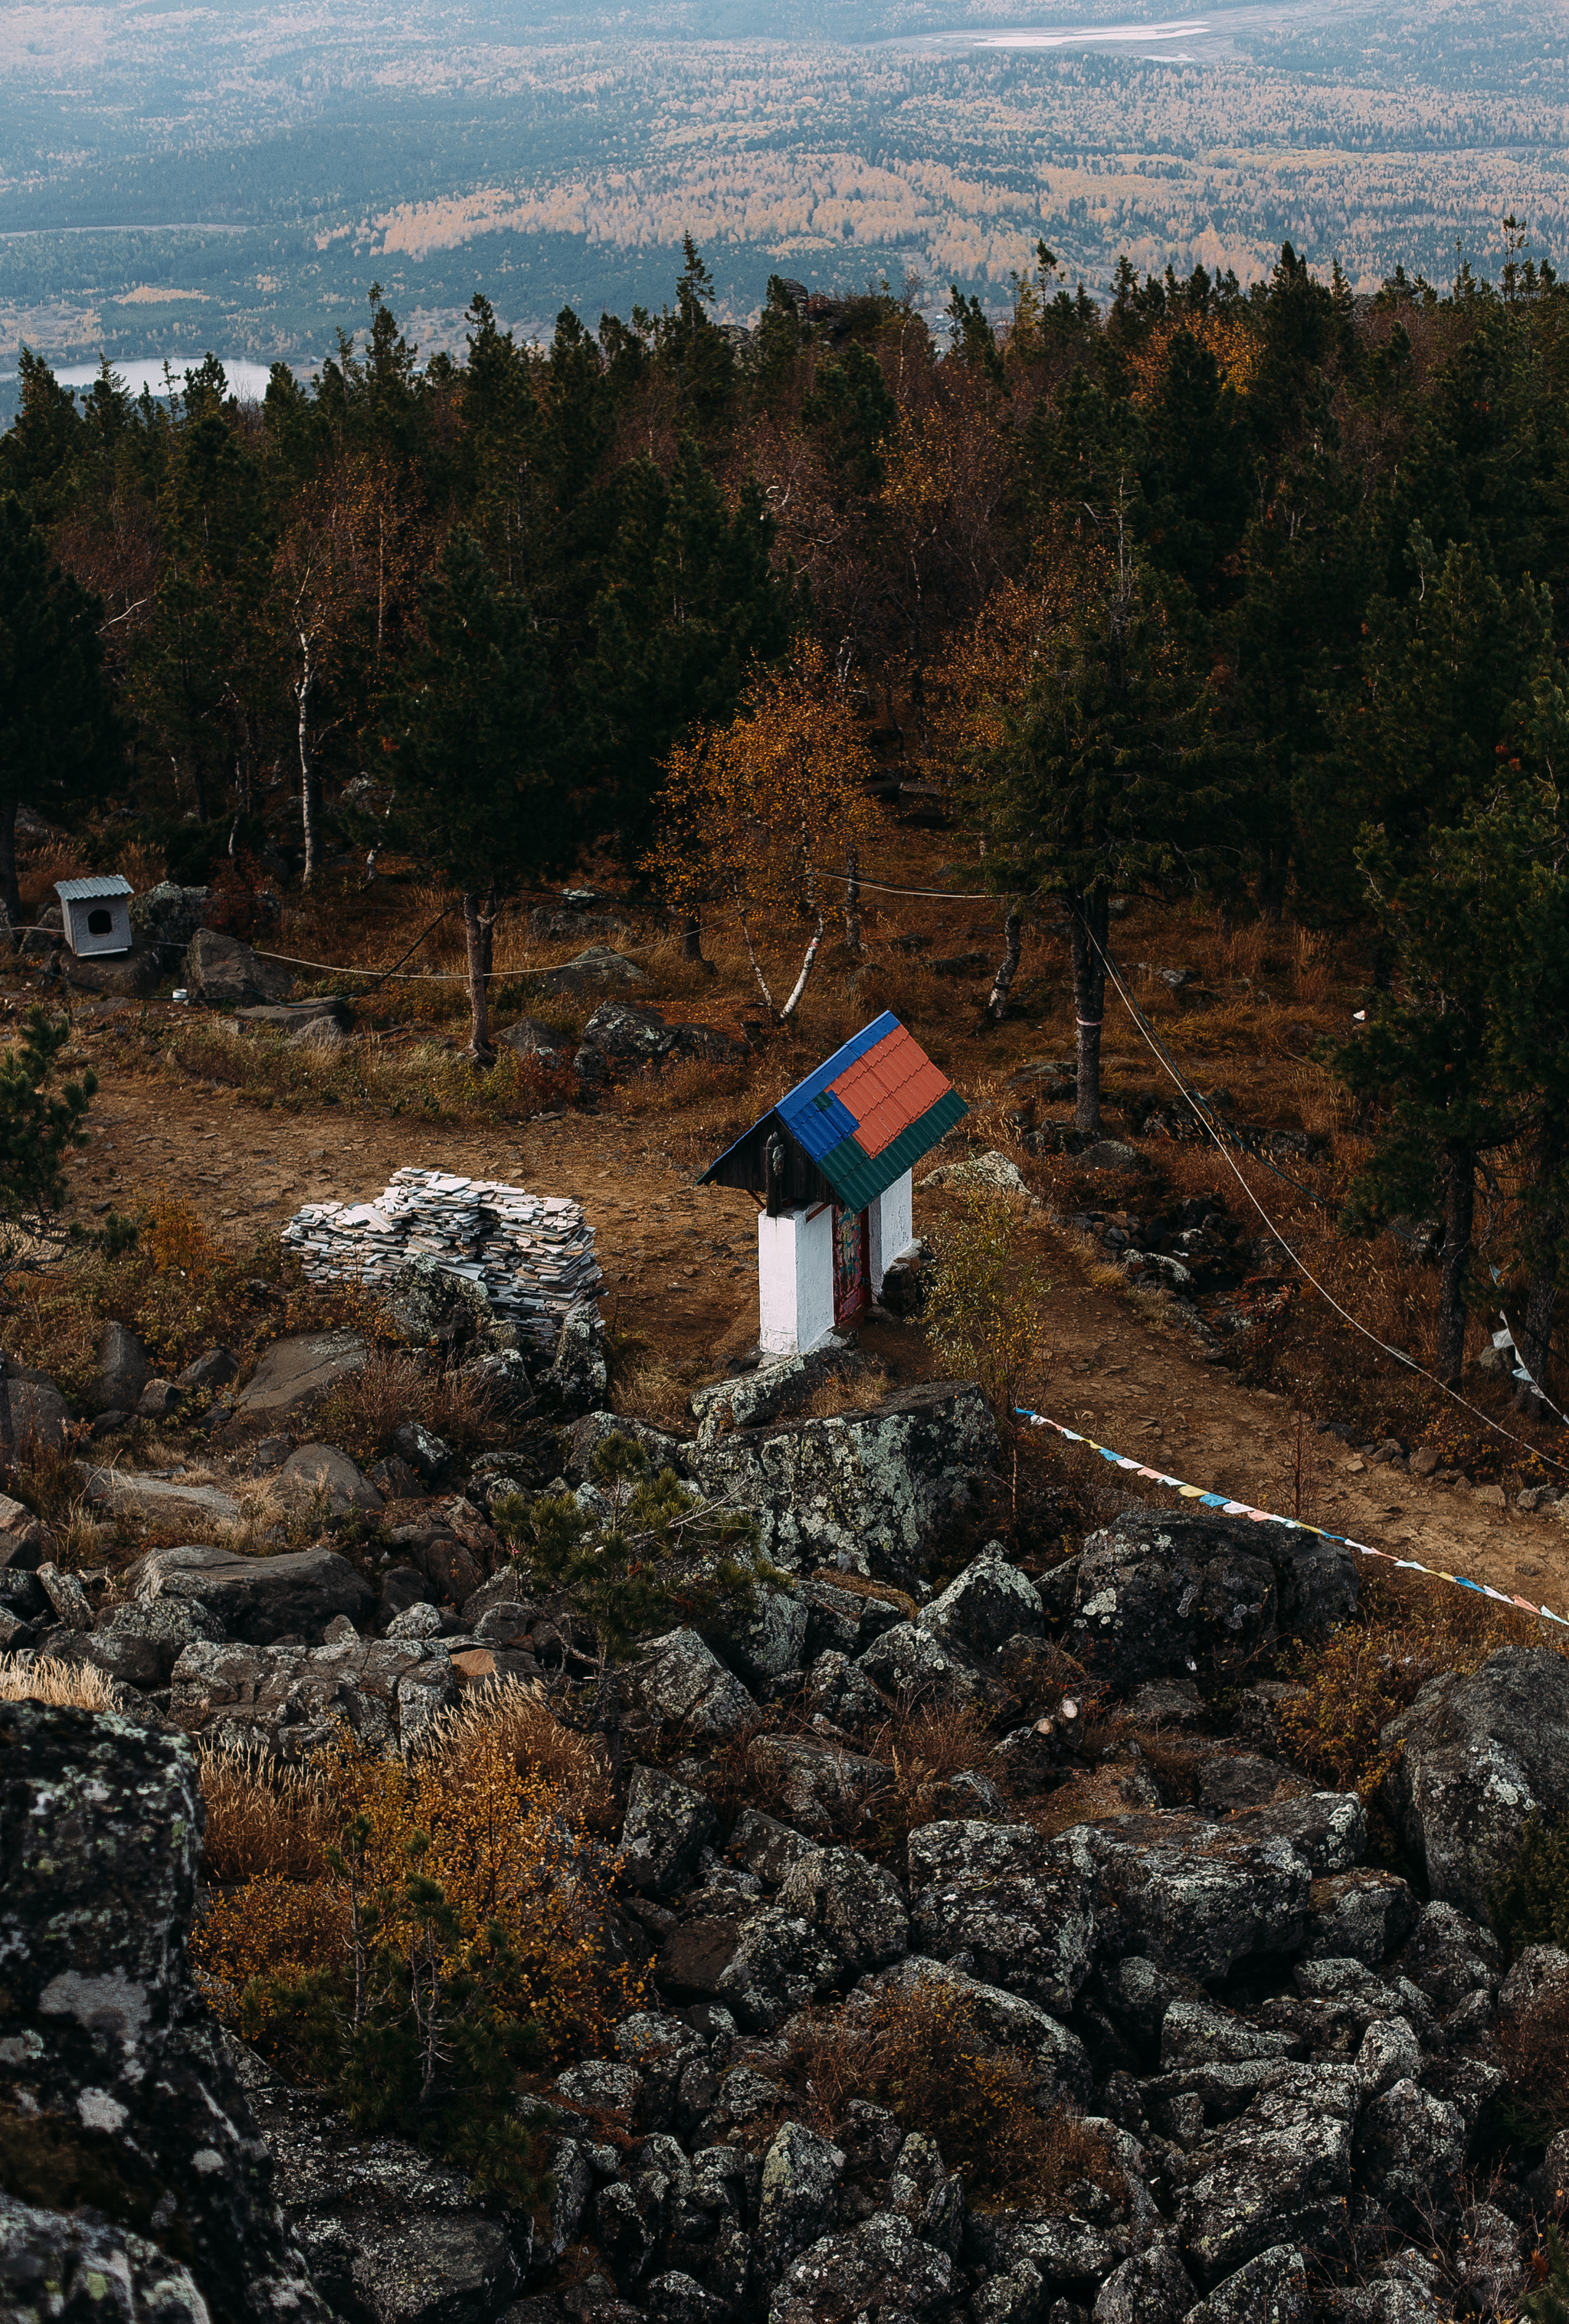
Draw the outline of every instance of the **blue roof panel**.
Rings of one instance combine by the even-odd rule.
[[[813,1098],[802,1099],[793,1093],[776,1109],[795,1138],[817,1162],[857,1129],[856,1121],[840,1099],[830,1091],[822,1091]]]

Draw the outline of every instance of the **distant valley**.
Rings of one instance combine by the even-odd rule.
[[[915,0],[760,7],[749,0],[539,11],[477,0],[168,11],[134,0],[0,9],[0,373],[23,341],[60,364],[97,359],[284,358],[308,372],[342,330],[361,327],[373,279],[424,349],[462,346],[465,308],[477,287],[526,337],[544,334],[565,302],[588,319],[669,298],[686,231],[704,248],[725,315],[745,321],[776,271],[829,292],[888,279],[935,317],[955,282],[998,312],[1044,236],[1074,281],[1102,296],[1121,253],[1142,268],[1208,266],[1257,276],[1288,237],[1320,267],[1338,256],[1354,287],[1373,288],[1398,262],[1447,283],[1459,258],[1496,272],[1503,215],[1513,211],[1548,255],[1569,243],[1569,74],[1561,17],[1543,3],[1366,7],[1352,0],[1182,12],[1100,1],[1069,13],[980,0],[939,10]]]

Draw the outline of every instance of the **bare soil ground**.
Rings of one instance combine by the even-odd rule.
[[[1150,1102],[1180,1112],[1164,1068],[1129,1015],[1107,996],[1106,1130],[1137,1141],[1145,1176],[1110,1184],[1067,1156],[1026,1152],[1022,1133],[1067,1120],[1069,1109],[1020,1097],[1020,1067],[1073,1055],[1065,936],[1048,924],[1030,931],[1008,1020],[977,1034],[985,970],[946,964],[996,952],[1001,907],[982,897],[867,897],[864,955],[828,946],[797,1024],[760,1033],[761,1002],[734,934],[716,925],[699,970],[647,913],[617,943],[644,967],[638,1001],[736,1030],[752,1019],[752,1049],[734,1066],[691,1066],[610,1092],[595,1112],[563,1109],[562,1091],[532,1086],[510,1056],[488,1080],[462,1066],[466,1019],[456,931],[443,923],[413,964],[435,970],[378,989],[343,971],[394,961],[448,900],[397,866],[367,897],[350,881],[286,906],[272,947],[328,968],[296,971],[297,989],[359,994],[350,1064],[226,1038],[222,1027],[171,1004],[80,1008],[81,1049],[100,1073],[92,1145],[72,1167],[82,1221],[176,1193],[230,1244],[272,1236],[304,1200],[374,1195],[401,1164],[430,1165],[578,1197],[595,1231],[623,1393],[637,1360],[664,1367],[669,1398],[753,1342],[757,1326],[754,1206],[745,1194],[695,1186],[697,1172],[784,1089],[882,1007],[895,1010],[954,1081],[973,1109],[942,1158],[976,1144],[1008,1150],[1041,1201],[1030,1226],[1053,1283],[1048,1345],[1030,1393],[1039,1409],[1186,1478],[1569,1611],[1569,1526],[1373,1466],[1312,1423],[1338,1419],[1360,1440],[1431,1441],[1474,1482],[1569,1481],[1564,1432],[1519,1420],[1502,1384],[1467,1373],[1466,1394],[1510,1433],[1491,1431],[1352,1334],[1304,1286],[1276,1325],[1253,1334],[1234,1369],[1205,1361],[1197,1340],[1128,1296],[1102,1248],[1056,1219],[1205,1194],[1259,1231],[1234,1178],[1213,1148],[1138,1133]],[[1240,1119],[1312,1135],[1317,1158],[1283,1178],[1241,1164],[1271,1219],[1369,1330],[1424,1359],[1430,1346],[1435,1275],[1389,1240],[1348,1244],[1335,1229],[1335,1205],[1364,1148],[1342,1093],[1313,1053],[1325,1035],[1345,1038],[1368,972],[1353,948],[1297,927],[1226,929],[1192,908],[1131,899],[1112,942],[1149,1020],[1191,1087],[1226,1091]],[[520,909],[498,933],[497,1022],[531,1010],[578,1031],[595,997],[540,1002],[536,972],[577,947],[540,937]],[[953,835],[895,829],[865,876],[911,889],[950,882]],[[920,1330],[875,1322],[865,1334],[896,1380],[936,1369]],[[35,853],[26,885],[35,902],[77,865],[62,843]],[[1083,1451],[1061,1445],[1052,1457],[1121,1496],[1144,1491]],[[936,1190],[916,1194],[916,1231],[939,1239],[951,1197]],[[2,1001],[12,1017],[37,995],[16,964]],[[783,931],[773,955],[788,983],[799,938]],[[1493,1318],[1477,1312],[1470,1345],[1482,1346]],[[1162,969],[1187,970],[1189,989],[1173,992]]]
[[[649,1122],[578,1113],[504,1133],[457,1125],[410,1131],[399,1122],[259,1113],[245,1104],[109,1070],[96,1111],[101,1136],[76,1169],[85,1206],[108,1200],[128,1212],[161,1190],[179,1186],[217,1231],[279,1228],[301,1202],[332,1196],[360,1201],[381,1190],[395,1168],[411,1163],[571,1194],[585,1204],[606,1277],[606,1318],[661,1355],[676,1375],[707,1375],[756,1340],[755,1206],[744,1194],[693,1185],[693,1175],[648,1139]],[[1032,1390],[1038,1407],[1103,1443],[1204,1486],[1315,1522],[1440,1571],[1467,1575],[1569,1612],[1569,1527],[1552,1516],[1480,1505],[1468,1486],[1447,1487],[1364,1464],[1340,1441],[1299,1427],[1292,1399],[1280,1392],[1242,1386],[1227,1369],[1206,1362],[1186,1333],[1142,1319],[1124,1296],[1089,1279],[1093,1259],[1081,1237],[1041,1223],[1032,1229],[1054,1285],[1048,1351]],[[863,1335],[896,1381],[930,1376],[937,1368],[920,1330],[878,1320]],[[1091,1454],[1061,1443],[1057,1461],[1158,1505],[1177,1506],[1174,1495],[1128,1482]],[[937,1189],[916,1196],[916,1231],[938,1234],[952,1201]]]

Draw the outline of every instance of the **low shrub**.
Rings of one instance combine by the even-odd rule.
[[[942,1360],[958,1377],[976,1379],[1007,1431],[1015,1428],[1014,1413],[1043,1340],[1050,1286],[1040,1274],[1026,1245],[1023,1202],[993,1190],[972,1186],[962,1194],[959,1221],[945,1231],[925,1311],[928,1335]]]
[[[620,1657],[657,1628],[685,1622],[697,1625],[751,1604],[756,1587],[784,1578],[759,1553],[755,1517],[725,1499],[710,1499],[681,1483],[669,1467],[654,1474],[642,1444],[614,1434],[600,1444],[591,1464],[600,1506],[590,1513],[570,1494],[529,1501],[510,1495],[491,1507],[492,1520],[533,1587],[547,1592],[571,1591],[575,1612],[590,1624],[605,1656]]]
[[[347,1733],[264,1801],[257,1769],[210,1753],[203,1770],[217,1804],[212,1865],[246,1877],[215,1897],[192,1937],[192,1963],[211,2006],[291,2075],[326,2090],[364,2130],[396,2130],[439,2151],[485,2187],[529,2203],[546,2191],[541,2130],[518,2112],[519,2075],[601,2043],[612,2024],[642,1999],[640,1981],[614,1949],[612,1883],[616,1863],[540,1765],[520,1765],[518,1739],[536,1721],[518,1705],[501,1703],[438,1724],[428,1746],[407,1761],[377,1757]],[[560,1745],[560,1757],[583,1771],[574,1746]]]
[[[1507,2078],[1508,2092],[1502,2113],[1504,2127],[1522,2143],[1545,2144],[1569,2125],[1569,1985],[1548,1982],[1541,1987],[1535,2000],[1516,2016],[1501,2016],[1494,2036],[1495,2058]]]
[[[1430,1585],[1399,1591],[1373,1572],[1363,1572],[1361,1610],[1324,1645],[1302,1651],[1296,1669],[1304,1691],[1284,1701],[1277,1716],[1289,1756],[1324,1786],[1372,1798],[1398,1757],[1398,1748],[1384,1749],[1380,1729],[1409,1705],[1429,1680],[1444,1673],[1471,1675],[1501,1644],[1538,1641],[1535,1626],[1495,1609],[1481,1611],[1475,1596]]]
[[[829,2135],[853,2098],[869,2098],[888,2107],[905,2130],[924,2132],[938,2144],[946,2165],[963,2175],[971,2201],[983,2205],[1028,2198],[1032,2211],[1067,2209],[1075,2184],[1086,2181],[1116,2194],[1123,2185],[1108,2152],[1070,2111],[1060,2107],[1045,2113],[1034,2103],[1035,2064],[1021,2052],[992,2043],[976,2026],[973,2002],[936,1978],[880,1995],[863,2014],[807,2012],[796,2022],[785,2066],[785,2079],[811,2125]]]

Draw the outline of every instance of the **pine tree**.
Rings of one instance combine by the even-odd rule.
[[[597,818],[615,832],[624,858],[638,862],[651,842],[661,763],[689,726],[727,723],[756,667],[778,661],[788,650],[799,594],[770,561],[775,527],[759,487],[748,482],[731,510],[691,439],[686,438],[668,481],[650,461],[630,464],[616,481],[621,520],[604,587],[593,609],[597,632],[595,650],[581,669],[577,701],[586,750],[601,783]]]

